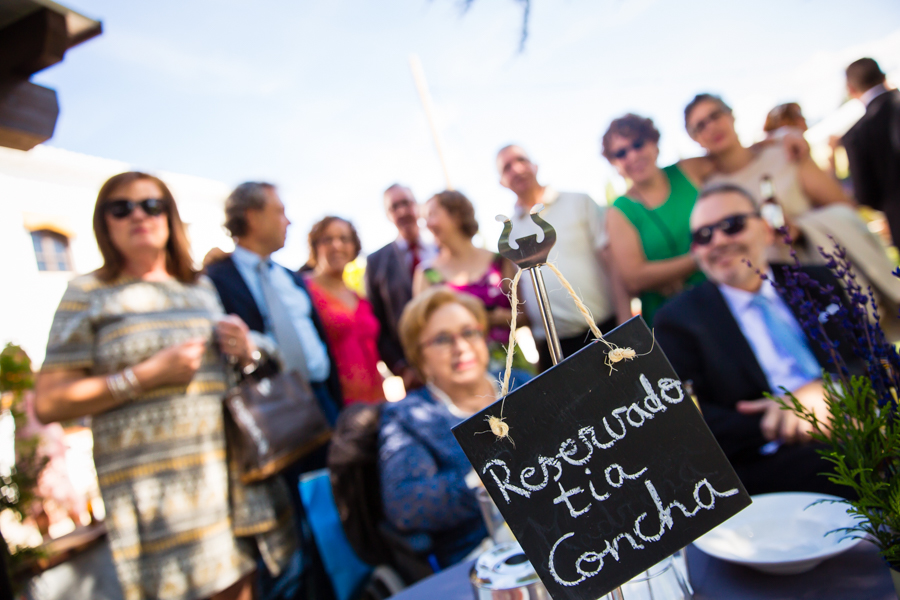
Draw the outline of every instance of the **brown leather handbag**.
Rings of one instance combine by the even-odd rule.
[[[246,377],[240,384],[229,391],[225,399],[225,406],[233,424],[236,435],[231,436],[234,453],[240,467],[242,483],[248,484],[266,479],[328,442],[332,431],[314,393],[307,382],[296,372],[288,372],[260,378]]]

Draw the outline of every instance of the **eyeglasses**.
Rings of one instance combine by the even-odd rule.
[[[399,210],[406,209],[415,206],[415,202],[411,200],[407,199],[401,199],[389,205],[388,211],[392,213],[396,212]]]
[[[695,137],[703,133],[707,126],[723,117],[730,112],[722,108],[717,108],[711,112],[704,118],[697,122],[690,131],[691,135],[695,136]]]
[[[715,230],[718,229],[728,236],[733,236],[743,231],[746,227],[747,219],[755,217],[759,217],[759,213],[745,213],[732,215],[712,224],[701,227],[696,230],[691,232],[692,243],[698,246],[704,246],[709,244],[712,240]]]
[[[483,330],[476,328],[466,328],[458,333],[452,333],[444,332],[440,333],[431,339],[422,343],[420,347],[433,347],[443,352],[448,352],[455,346],[457,338],[460,338],[471,344],[477,340],[484,337]]]
[[[154,217],[161,215],[165,210],[165,201],[158,198],[150,198],[139,201],[134,201],[122,199],[116,199],[108,201],[104,207],[105,211],[114,218],[119,219],[126,218],[131,215],[137,206],[140,206],[144,213],[149,216]]]
[[[622,148],[617,151],[612,155],[614,159],[621,160],[625,158],[630,150],[639,151],[645,146],[646,142],[642,139],[638,139],[631,143],[630,147],[628,146]]]
[[[326,236],[320,238],[315,242],[316,246],[324,245],[328,246],[333,244],[335,241],[339,241],[342,244],[353,244],[354,240],[351,236],[338,235],[340,236]]]

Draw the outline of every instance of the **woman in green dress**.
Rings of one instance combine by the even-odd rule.
[[[616,267],[629,293],[640,298],[642,316],[651,327],[655,313],[668,299],[686,286],[702,281],[703,277],[690,253],[691,241],[689,219],[701,183],[712,170],[710,162],[704,158],[686,159],[665,168],[657,167],[659,133],[651,120],[630,113],[612,121],[602,140],[602,154],[630,184],[629,189],[612,203],[615,210],[608,211],[607,224],[611,251]]]
[[[45,360],[36,383],[36,413],[44,423],[91,415],[94,460],[105,507],[110,546],[125,599],[252,599],[254,574],[259,556],[275,575],[286,563],[295,544],[287,490],[278,479],[252,486],[242,486],[227,462],[222,400],[231,379],[219,350],[248,371],[266,348],[266,340],[253,338],[240,318],[225,316],[213,285],[193,268],[185,232],[172,196],[162,181],[147,174],[132,172],[113,176],[100,190],[94,213],[94,231],[105,263],[98,271],[72,279],[55,314]]]

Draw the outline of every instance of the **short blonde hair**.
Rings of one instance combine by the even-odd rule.
[[[483,330],[487,332],[487,313],[481,300],[470,294],[456,291],[446,286],[436,286],[428,289],[411,300],[405,307],[399,320],[398,329],[401,343],[408,362],[422,375],[423,357],[419,337],[433,314],[441,307],[448,304],[459,304],[468,310],[474,317]]]

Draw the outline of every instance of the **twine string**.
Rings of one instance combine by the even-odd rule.
[[[519,269],[513,279],[509,296],[512,313],[510,324],[510,334],[507,352],[505,371],[501,384],[500,396],[505,397],[509,390],[509,384],[514,357],[516,340],[516,322],[519,302],[518,297],[518,286],[523,270]],[[584,318],[595,338],[603,342],[611,351],[617,347],[605,339],[596,324],[589,309],[585,305],[573,287],[554,264],[549,262],[545,265],[550,268],[557,277],[569,295]]]
[[[489,417],[487,421],[491,430],[498,439],[508,438],[512,442],[509,432],[509,426],[503,420],[503,409],[508,391],[514,357],[516,341],[516,325],[518,309],[520,302],[518,298],[518,285],[524,269],[519,269],[512,280],[510,293],[508,295],[512,312],[510,322],[510,333],[506,361],[505,371],[501,384],[500,394],[502,398],[500,417]],[[608,348],[606,363],[610,368],[610,375],[614,369],[613,364],[622,360],[632,360],[637,357],[644,356],[650,353],[655,345],[655,334],[650,351],[643,354],[638,354],[631,348],[621,348],[605,339],[596,324],[590,311],[580,298],[573,287],[554,264],[547,262],[546,266],[552,270],[568,293],[585,320],[596,339],[604,343]]]
[[[519,269],[516,273],[512,281],[509,296],[511,309],[510,331],[504,376],[501,385],[500,395],[505,399],[508,392],[512,366],[514,358],[516,339],[516,327],[518,308],[519,303],[518,296],[518,286],[523,270]]]
[[[589,309],[585,305],[572,286],[554,264],[548,262],[546,264],[556,275],[575,303],[588,325],[595,338],[603,342],[611,350],[617,347],[605,339],[596,324]]]

